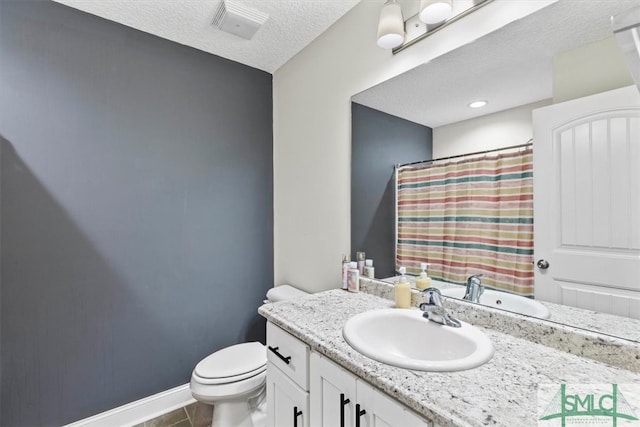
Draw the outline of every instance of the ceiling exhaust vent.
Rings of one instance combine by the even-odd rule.
[[[221,30],[246,39],[251,39],[257,31],[268,19],[269,15],[255,9],[244,6],[235,1],[229,0],[222,0],[219,5],[211,25],[213,25]]]

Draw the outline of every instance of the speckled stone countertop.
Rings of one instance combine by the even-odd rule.
[[[568,325],[632,341],[640,342],[640,319],[636,319],[599,312],[552,303],[545,301],[538,301],[542,304],[547,307],[550,312],[550,316],[549,321],[564,325]],[[397,280],[399,276],[385,278],[386,279],[373,280],[365,278],[361,278],[361,282],[372,282],[393,284]],[[442,289],[462,286],[439,281],[434,278],[433,286]],[[408,276],[411,283],[414,279],[413,276]]]
[[[390,308],[394,303],[383,298],[363,293],[352,294],[341,290],[333,290],[259,307],[259,313],[270,321],[308,344],[311,349],[328,357],[346,369],[429,419],[443,426],[491,426],[518,427],[537,426],[537,396],[538,384],[581,384],[640,383],[640,374],[581,357],[524,339],[481,327],[491,340],[495,348],[495,354],[489,362],[472,370],[443,373],[415,371],[398,368],[372,360],[352,349],[342,337],[342,327],[351,316],[373,309]]]
[[[455,298],[445,297],[445,307],[455,317],[474,325],[486,327],[520,338],[557,349],[566,352],[595,360],[613,366],[640,373],[640,342],[621,338],[607,334],[602,334],[588,329],[580,328],[550,320],[544,320],[470,302]],[[363,292],[391,300],[394,298],[394,287],[387,282],[360,278],[360,288]],[[412,290],[412,306],[417,307],[424,301],[424,296],[417,290]],[[448,284],[438,284],[443,289]],[[604,322],[599,325],[604,326],[608,322]]]
[[[580,326],[582,328],[625,339],[640,342],[640,320],[604,313],[567,306],[541,301],[550,311],[550,316],[549,320],[558,323],[563,324]]]

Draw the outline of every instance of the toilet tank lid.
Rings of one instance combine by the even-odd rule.
[[[258,342],[250,342],[233,345],[222,349],[208,356],[197,364],[195,368],[195,373],[202,378],[226,378],[241,375],[258,369],[266,364],[267,359],[265,346]]]
[[[286,300],[297,297],[309,295],[308,293],[294,287],[290,285],[282,285],[269,289],[266,295],[267,299],[272,302],[276,302]]]

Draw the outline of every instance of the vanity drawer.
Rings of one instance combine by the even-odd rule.
[[[309,380],[308,379],[308,373],[309,347],[304,343],[283,330],[269,322],[267,324],[267,359],[276,366],[297,384],[306,391],[308,391]]]

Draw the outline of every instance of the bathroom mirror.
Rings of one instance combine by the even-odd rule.
[[[637,0],[613,0],[577,3],[569,0],[559,1],[474,42],[360,93],[352,96],[353,157],[362,152],[363,147],[356,148],[356,132],[368,114],[380,123],[380,113],[402,119],[427,129],[424,143],[430,157],[403,159],[400,163],[453,156],[525,143],[532,137],[531,110],[633,84],[631,76],[611,30],[610,17],[637,6]],[[376,261],[377,265],[394,264],[393,258],[395,241],[389,238],[389,229],[378,232],[376,225],[382,210],[374,201],[388,203],[390,192],[394,192],[393,171],[395,159],[386,165],[386,181],[383,188],[374,189],[361,204],[356,196],[363,192],[361,187],[354,187],[352,171],[352,242],[355,250],[365,250],[372,258],[381,257],[378,247],[385,247],[384,263]],[[640,320],[567,306],[545,303],[549,308],[550,320],[639,342]],[[354,225],[357,221],[369,225],[361,236],[354,236]],[[478,109],[468,108],[469,103],[477,100],[488,101],[487,106]],[[377,267],[376,276],[387,277],[389,272]],[[370,160],[376,153],[370,153],[367,159],[369,169],[373,168]],[[365,206],[373,212],[358,210],[355,205]],[[371,110],[366,115],[357,112],[363,109]],[[391,141],[401,149],[400,141]],[[381,236],[382,241],[375,241],[375,235]],[[387,221],[385,227],[395,227]],[[456,25],[465,25],[463,19]],[[640,310],[640,300],[635,310]]]

